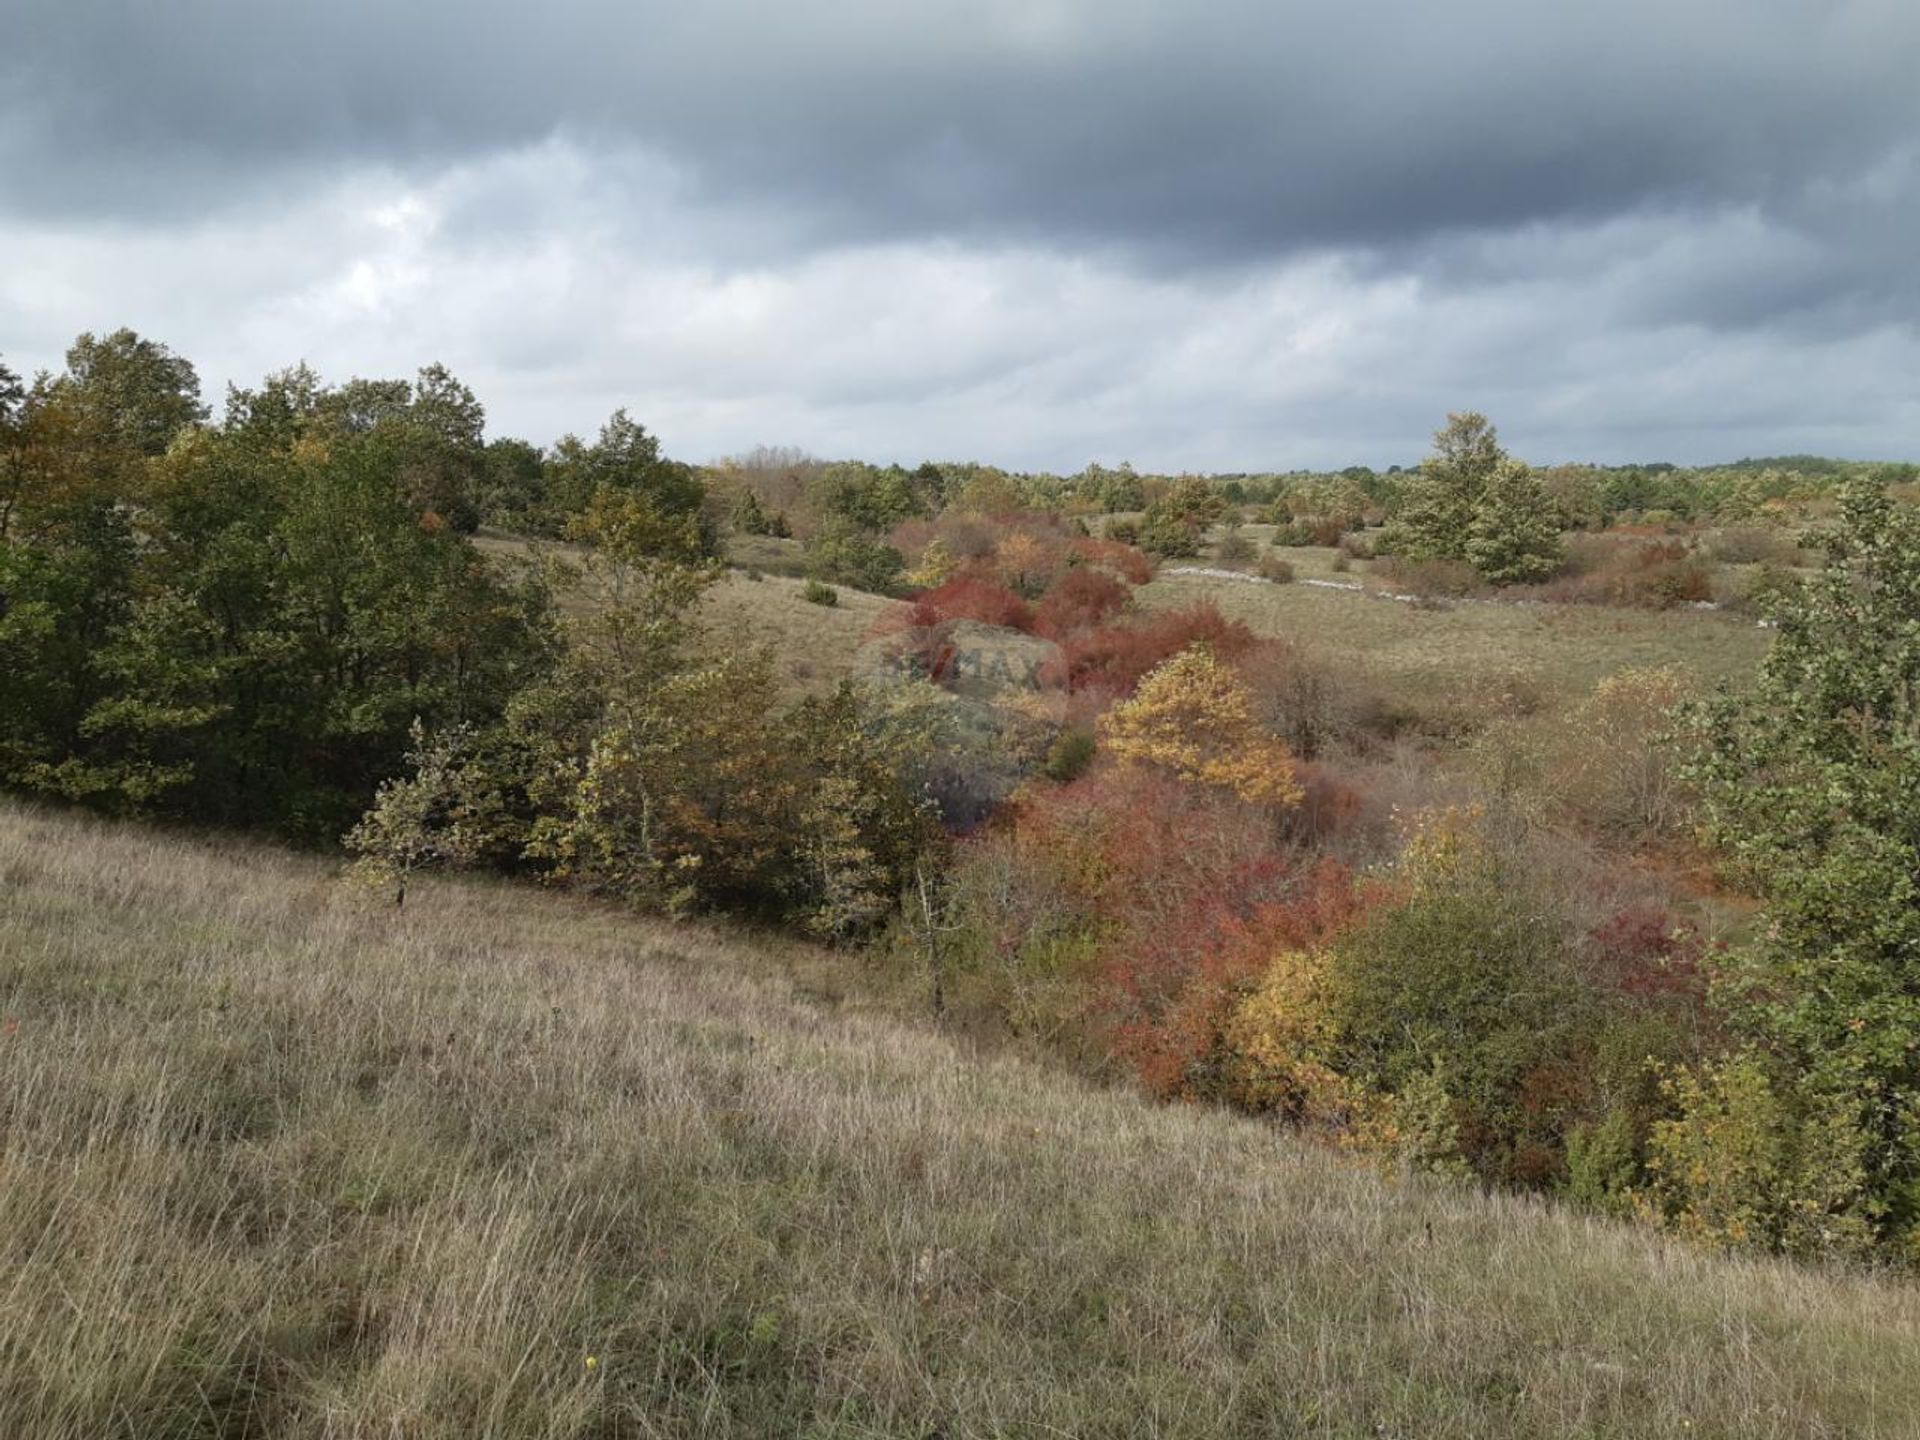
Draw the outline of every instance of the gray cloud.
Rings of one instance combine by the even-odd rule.
[[[792,439],[832,452],[961,454],[1059,466],[1101,457],[1228,467],[1411,457],[1445,408],[1479,404],[1543,457],[1710,456],[1791,447],[1864,454],[1910,449],[1920,284],[1909,258],[1920,217],[1920,10],[1904,0],[1617,0],[1603,7],[1393,0],[1339,7],[1254,0],[938,0],[809,4],[338,0],[329,6],[12,0],[0,41],[0,353],[46,364],[77,329],[135,322],[195,356],[212,377],[245,379],[304,354],[336,370],[398,370],[441,357],[482,386],[502,422],[544,438],[631,402],[687,454]]]
[[[567,133],[593,148],[645,147],[681,166],[705,200],[776,199],[800,223],[842,240],[941,234],[1126,243],[1178,257],[1268,255],[1308,244],[1384,243],[1446,230],[1610,214],[1652,203],[1792,205],[1818,180],[1911,142],[1920,119],[1909,64],[1920,48],[1920,10],[1889,0],[1620,0],[1603,7],[1394,0],[1342,7],[1222,0],[1204,6],[1100,0],[651,4],[617,0],[480,0],[268,6],[231,0],[162,7],[135,0],[16,0],[18,43],[6,47],[4,91],[17,118],[12,169],[35,178],[29,201],[107,211],[204,202],[263,173],[366,159],[427,167]]]

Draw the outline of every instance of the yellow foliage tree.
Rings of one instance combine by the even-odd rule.
[[[1188,782],[1229,790],[1244,800],[1291,806],[1302,799],[1291,752],[1254,718],[1248,691],[1235,673],[1204,648],[1194,648],[1163,663],[1143,679],[1134,697],[1114,707],[1101,722],[1101,736],[1111,752],[1125,761],[1165,770]]]
[[[1327,995],[1329,956],[1317,950],[1286,950],[1276,956],[1255,987],[1238,1003],[1223,1032],[1232,1059],[1230,1089],[1234,1099],[1250,1109],[1278,1111],[1308,1123],[1323,1122],[1352,1105],[1353,1087],[1325,1063],[1324,1056],[1335,1035]]]

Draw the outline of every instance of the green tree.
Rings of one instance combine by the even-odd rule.
[[[822,525],[807,541],[805,547],[809,576],[817,581],[848,586],[878,594],[890,594],[898,588],[905,563],[900,552],[856,526],[842,520]]]
[[[1920,516],[1895,506],[1878,483],[1852,482],[1842,491],[1840,521],[1824,539],[1825,567],[1777,605],[1778,639],[1749,692],[1722,695],[1693,712],[1693,733],[1702,751],[1689,776],[1701,788],[1707,825],[1739,876],[1765,900],[1765,922],[1754,939],[1720,961],[1714,992],[1742,1046],[1735,1090],[1706,1078],[1698,1101],[1666,1135],[1667,1206],[1685,1223],[1730,1210],[1724,1195],[1710,1207],[1702,1188],[1716,1161],[1692,1152],[1729,1128],[1705,1123],[1711,1106],[1741,1095],[1740,1113],[1768,1115],[1782,1133],[1771,1142],[1793,1155],[1849,1153],[1859,1174],[1840,1196],[1822,1191],[1791,1225],[1775,1203],[1759,1209],[1775,1219],[1735,1237],[1791,1250],[1838,1244],[1853,1232],[1898,1242],[1910,1258],[1920,1257]]]
[[[521,439],[500,438],[486,444],[476,500],[484,521],[513,530],[527,529],[534,522],[546,500],[545,460],[537,447]]]
[[[704,514],[705,487],[692,467],[664,458],[656,438],[622,409],[613,414],[590,445],[571,435],[555,444],[546,461],[547,530],[563,530],[572,517],[583,514],[602,491],[622,495],[653,512],[660,534],[672,527],[680,536],[675,546],[703,556],[716,554],[717,537]]]
[[[1415,560],[1447,559],[1464,561],[1468,532],[1486,486],[1506,456],[1492,422],[1477,412],[1450,413],[1447,423],[1433,437],[1434,453],[1401,481],[1397,510],[1382,542],[1393,553]]]
[[[1465,538],[1464,557],[1486,581],[1498,586],[1538,582],[1555,574],[1566,561],[1556,508],[1528,466],[1516,460],[1503,457],[1486,480],[1474,508]]]
[[[417,719],[411,729],[406,764],[410,773],[383,781],[371,808],[344,838],[345,849],[359,857],[354,870],[363,882],[393,890],[395,907],[403,906],[411,876],[421,869],[472,864],[484,852],[491,829],[487,812],[497,800],[484,786],[476,787],[465,763],[473,745],[472,728],[459,724],[430,736]]]
[[[66,373],[57,384],[75,401],[89,442],[101,450],[139,457],[160,456],[180,429],[205,421],[208,410],[201,404],[199,380],[192,364],[166,347],[124,328],[102,337],[82,333],[66,352]]]

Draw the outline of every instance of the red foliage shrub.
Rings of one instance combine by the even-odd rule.
[[[1127,584],[1104,570],[1081,566],[1071,570],[1044,595],[1035,612],[1034,627],[1038,634],[1057,640],[1070,634],[1100,625],[1129,602],[1131,592]]]
[[[1107,1050],[1160,1094],[1206,1094],[1221,1052],[1221,1031],[1241,991],[1282,951],[1321,944],[1351,921],[1362,903],[1350,872],[1330,859],[1304,866],[1281,852],[1268,815],[1216,792],[1203,792],[1140,769],[1111,767],[1066,785],[1025,792],[989,834],[970,843],[999,854],[988,933],[999,961],[1013,965],[1031,940],[1071,932],[1091,939],[1081,1018]]]
[[[1153,562],[1145,553],[1134,546],[1114,540],[1078,536],[1071,544],[1071,553],[1085,565],[1105,567],[1112,570],[1132,585],[1144,585],[1152,579],[1154,571]]]
[[[1705,991],[1701,966],[1706,946],[1695,929],[1678,921],[1667,909],[1657,905],[1635,905],[1618,912],[1590,933],[1589,940],[1602,974],[1623,993],[1645,998],[1667,996],[1701,997]]]
[[[1117,699],[1131,694],[1142,677],[1157,666],[1197,643],[1207,643],[1218,657],[1232,661],[1253,651],[1258,637],[1241,622],[1227,620],[1212,603],[1204,602],[1186,609],[1158,613],[1126,626],[1106,626],[1069,637],[1061,643],[1059,655],[1042,670],[1042,679],[1074,691],[1097,690]]]
[[[1034,626],[1034,614],[1027,602],[1003,586],[964,573],[917,597],[914,604],[945,620],[967,620],[1030,632]]]
[[[1242,992],[1282,953],[1324,943],[1355,918],[1361,905],[1349,870],[1325,858],[1303,872],[1269,853],[1242,870],[1217,877],[1226,888],[1196,899],[1173,924],[1136,937],[1108,964],[1105,1006],[1111,1014],[1113,1048],[1148,1086],[1158,1094],[1200,1097],[1217,1090],[1224,1026]],[[1249,906],[1241,897],[1250,892],[1273,896]]]

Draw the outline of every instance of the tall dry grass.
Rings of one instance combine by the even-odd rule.
[[[972,1058],[942,1036],[800,993],[784,962],[713,931],[659,927],[503,884],[428,884],[398,914],[349,896],[326,863],[0,807],[0,1436],[52,1440],[112,1437],[1117,1436],[1899,1436],[1920,1433],[1920,1296],[1903,1285],[1690,1253],[1647,1234],[1416,1179],[1391,1184],[1226,1114],[1154,1107],[1009,1058]]]

